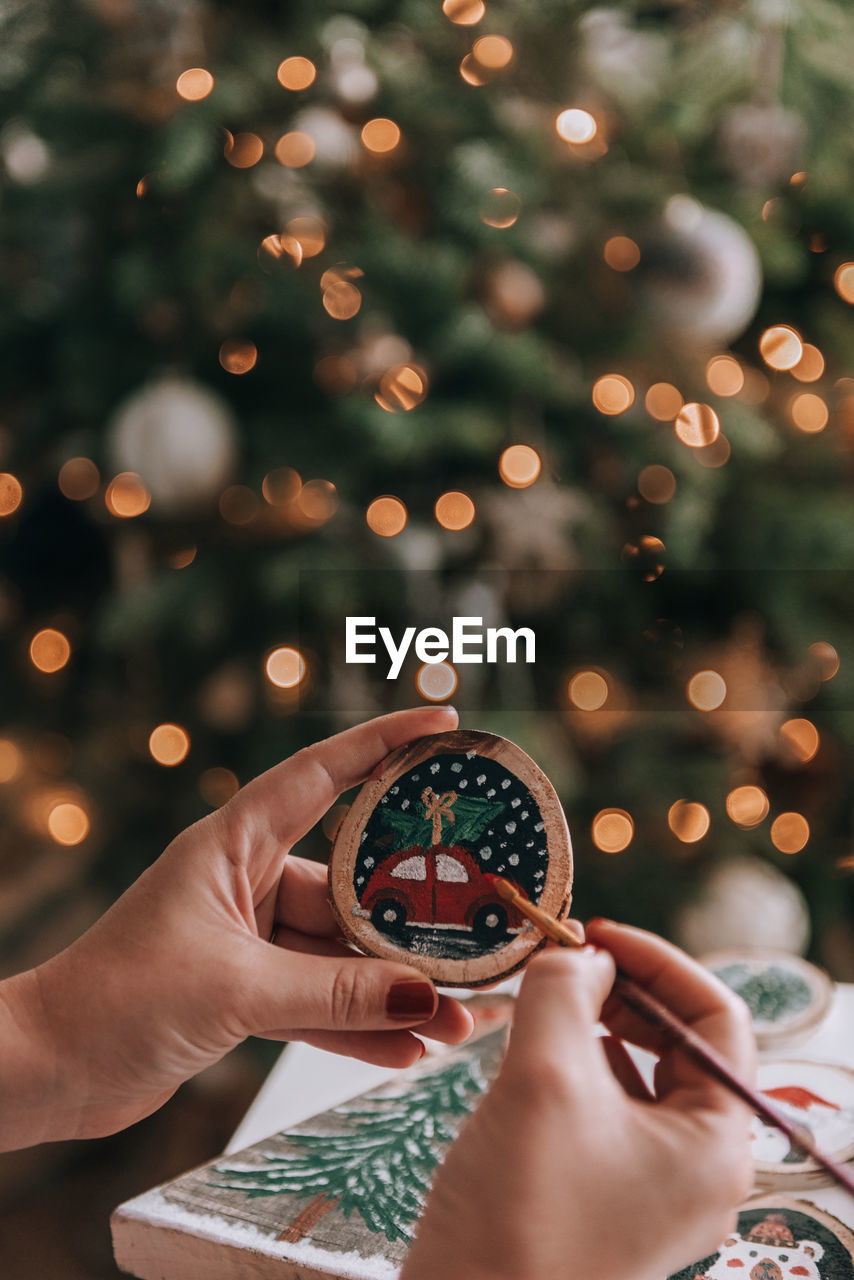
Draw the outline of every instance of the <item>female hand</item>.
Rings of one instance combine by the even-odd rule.
[[[188,1078],[214,1062],[249,1035],[300,1041],[383,1065],[406,1067],[419,1058],[424,1046],[409,1031],[451,1043],[465,1039],[474,1023],[459,1002],[440,996],[425,976],[407,965],[361,957],[341,944],[328,902],[325,867],[287,855],[343,791],[363,781],[391,750],[419,736],[456,727],[456,712],[447,707],[416,709],[379,718],[309,747],[249,783],[228,804],[182,833],[108,912],[71,947],[39,967],[0,984],[0,1149],[60,1138],[92,1136],[115,1131],[154,1111]]]
[[[713,1251],[734,1225],[736,1208],[748,1193],[752,1182],[749,1110],[666,1041],[661,1034],[609,996],[617,964],[706,1038],[748,1082],[754,1074],[754,1043],[747,1007],[706,971],[661,938],[601,920],[588,926],[587,939],[608,950],[548,950],[529,964],[522,986],[507,1055],[498,1077],[441,1166],[400,1280],[544,1280],[659,1280]],[[659,1054],[653,1097],[618,1039],[595,1037],[599,1017],[615,1035]]]

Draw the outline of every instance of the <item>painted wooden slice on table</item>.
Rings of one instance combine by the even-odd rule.
[[[830,1011],[834,989],[834,983],[823,970],[798,956],[783,951],[746,949],[742,951],[725,951],[703,956],[700,961],[745,1000],[751,1013],[758,1045],[762,1049],[780,1048],[798,1043],[814,1032]]]
[[[330,899],[344,935],[367,954],[409,962],[443,985],[472,987],[494,982],[519,969],[544,942],[542,935],[494,890],[489,873],[504,877],[553,916],[565,916],[571,899],[572,865],[570,838],[560,802],[548,778],[517,745],[488,733],[461,730],[422,738],[397,750],[385,761],[381,775],[365,784],[337,831],[329,866]]]
[[[854,1280],[854,1235],[847,1226],[809,1201],[783,1196],[761,1196],[748,1201],[739,1213],[737,1229],[724,1240],[715,1253],[675,1273],[669,1280],[731,1280],[735,1276],[752,1280]]]
[[[854,1072],[837,1065],[805,1061],[778,1061],[760,1063],[758,1082],[761,1091],[778,1111],[809,1134],[821,1151],[839,1163],[850,1161],[854,1156]],[[795,1186],[830,1185],[831,1179],[805,1151],[793,1145],[781,1131],[754,1117],[752,1130],[754,1163],[757,1183],[764,1186]]]

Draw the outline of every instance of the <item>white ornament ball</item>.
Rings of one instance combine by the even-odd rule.
[[[165,375],[134,393],[118,407],[110,425],[109,438],[111,458],[116,470],[137,472],[152,496],[152,511],[169,514],[203,506],[218,496],[232,474],[236,457],[236,425],[230,410],[217,394],[200,384],[176,375]]]
[[[761,948],[804,954],[810,938],[810,922],[806,901],[797,886],[771,864],[752,856],[726,860],[710,872],[696,900],[682,907],[674,921],[673,936],[675,941],[693,956],[730,949]]]
[[[727,345],[742,334],[756,313],[762,290],[762,275],[759,257],[751,238],[737,222],[719,211],[707,209],[691,197],[682,195],[669,199],[661,223],[650,236],[641,239],[641,263],[633,274],[638,283],[641,307],[658,327],[697,345]]]

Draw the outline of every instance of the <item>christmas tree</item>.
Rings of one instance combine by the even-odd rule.
[[[0,643],[2,651],[0,922],[10,967],[38,926],[59,946],[92,919],[180,830],[288,752],[370,712],[453,692],[468,725],[506,733],[531,752],[558,785],[574,836],[578,911],[607,913],[684,937],[684,908],[729,858],[740,867],[718,925],[761,878],[765,906],[745,927],[806,941],[801,889],[816,925],[817,951],[838,976],[854,974],[850,913],[851,815],[845,784],[851,746],[851,442],[854,429],[854,210],[849,193],[854,11],[841,0],[597,4],[511,0],[297,0],[282,10],[255,3],[17,0],[0,13],[2,344],[0,348]],[[407,667],[395,682],[341,662],[342,613],[377,615],[396,631],[470,614],[537,631],[536,666]],[[323,858],[329,845],[319,832],[306,847]]]
[[[334,1108],[335,1129],[315,1134],[302,1132],[286,1135],[291,1145],[286,1155],[268,1156],[266,1165],[249,1168],[217,1166],[215,1186],[244,1191],[249,1198],[284,1194],[312,1199],[281,1234],[281,1240],[298,1241],[324,1215],[336,1207],[347,1218],[357,1212],[371,1231],[384,1234],[390,1242],[411,1240],[438,1162],[487,1084],[478,1057],[472,1054],[414,1080],[402,1093],[368,1095],[355,1103]]]

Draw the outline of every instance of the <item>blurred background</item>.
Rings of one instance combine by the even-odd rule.
[[[809,954],[840,980],[854,980],[851,796],[854,485],[854,11],[840,0],[642,0],[605,7],[576,0],[429,0],[226,4],[216,0],[7,0],[0,10],[0,805],[0,974],[36,964],[80,934],[183,827],[228,800],[244,781],[301,746],[377,711],[452,696],[466,726],[506,733],[550,773],[566,809],[576,849],[576,913],[617,916],[663,932],[699,954],[723,945],[769,944]],[[116,1202],[219,1152],[278,1050],[257,1042],[190,1084],[159,1115],[108,1141],[54,1146],[0,1159],[0,1242],[13,1280],[114,1277],[106,1218]],[[343,614],[375,614],[392,627],[446,625],[455,613],[537,630],[536,667],[405,667],[399,680],[343,661]],[[336,806],[302,851],[323,860],[343,808]]]

